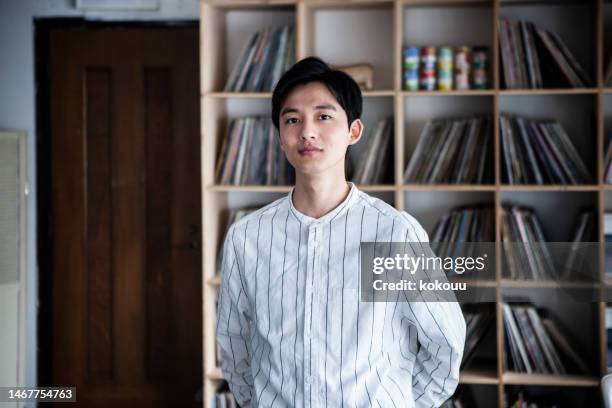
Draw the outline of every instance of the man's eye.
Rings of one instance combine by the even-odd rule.
[[[286,119],[285,123],[288,124],[292,124],[297,123],[297,118],[289,118],[287,119]]]
[[[322,114],[318,117],[323,120],[327,120],[333,118],[329,115],[325,114]]]

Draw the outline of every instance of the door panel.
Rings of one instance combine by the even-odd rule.
[[[195,407],[194,396],[202,383],[201,221],[199,123],[198,33],[195,27],[154,28],[81,27],[52,29],[50,34],[52,210],[53,214],[52,287],[52,383],[58,385],[77,385],[78,406],[166,406],[170,403]]]

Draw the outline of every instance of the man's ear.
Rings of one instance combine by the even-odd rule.
[[[362,135],[364,130],[364,126],[363,122],[359,119],[355,119],[350,126],[349,131],[349,145],[353,145],[359,141]]]

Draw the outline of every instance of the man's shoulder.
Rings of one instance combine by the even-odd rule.
[[[414,216],[405,211],[396,209],[396,208],[384,201],[376,197],[371,196],[363,191],[359,190],[359,196],[363,206],[369,207],[379,212],[381,216],[389,219],[395,222],[410,232],[411,231],[415,234],[413,238],[423,242],[428,241],[428,236],[425,230]]]

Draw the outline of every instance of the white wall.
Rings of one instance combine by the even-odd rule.
[[[0,0],[0,129],[15,129],[27,131],[27,152],[29,191],[27,215],[26,290],[28,302],[26,309],[26,349],[25,386],[35,386],[37,376],[36,354],[37,344],[37,312],[38,272],[36,244],[36,158],[35,135],[36,130],[35,115],[34,52],[34,18],[71,17],[82,17],[92,20],[137,21],[199,20],[199,0],[161,0],[160,11],[119,12],[83,12],[75,9],[76,0]],[[8,386],[14,384],[0,384]]]

